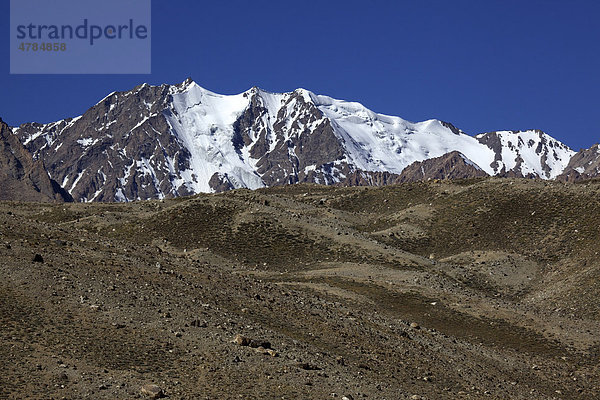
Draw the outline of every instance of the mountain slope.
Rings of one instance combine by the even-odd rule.
[[[70,200],[70,196],[59,187],[55,182],[50,179],[45,170],[42,161],[34,161],[31,156],[8,127],[0,118],[0,200],[23,201],[41,201],[45,202],[50,201],[61,202]]]
[[[2,243],[0,247],[0,323],[2,327],[0,362],[8,366],[0,378],[0,399],[150,399],[139,389],[150,382],[158,384],[168,399],[395,399],[464,400],[468,399],[569,400],[598,399],[600,388],[600,301],[600,265],[597,252],[600,233],[600,182],[579,185],[506,178],[460,182],[422,182],[376,188],[345,188],[316,185],[289,185],[253,191],[244,190],[172,200],[121,204],[0,204]],[[43,256],[44,262],[31,263],[34,253]]]
[[[420,162],[415,162],[403,170],[396,182],[412,182],[435,179],[461,179],[477,177],[484,177],[489,175],[478,166],[459,152],[454,151],[443,156],[430,159]]]
[[[469,136],[448,123],[436,120],[414,123],[399,118],[375,113],[360,104],[317,95],[303,89],[277,94],[254,88],[237,95],[220,95],[202,88],[189,79],[179,85],[139,86],[128,92],[113,93],[88,110],[83,116],[48,124],[24,124],[15,132],[35,157],[44,160],[51,176],[58,181],[79,201],[128,201],[142,199],[173,197],[203,192],[216,192],[237,188],[257,188],[305,182],[324,184],[361,184],[376,185],[392,181],[411,163],[441,156],[457,150],[488,174],[552,178],[560,174],[573,153],[568,147],[540,132],[498,133]]]
[[[572,182],[600,177],[600,148],[599,144],[596,144],[588,149],[582,149],[572,157],[569,163],[563,173],[557,177],[558,180]]]

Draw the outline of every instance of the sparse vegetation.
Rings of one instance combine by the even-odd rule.
[[[592,181],[576,185],[519,179],[476,179],[456,182],[436,181],[375,188],[349,188],[300,185],[126,204],[46,204],[0,203],[0,358],[3,364],[0,398],[133,398],[159,392],[171,398],[326,398],[349,395],[355,398],[409,399],[416,395],[430,399],[482,398],[593,399],[600,392],[599,341],[597,334],[600,312],[600,269],[598,253],[600,232],[600,183]],[[235,337],[257,338],[270,345],[243,346],[232,343]]]

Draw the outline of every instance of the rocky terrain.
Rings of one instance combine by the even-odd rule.
[[[222,399],[597,399],[600,392],[599,277],[600,184],[596,181],[574,184],[534,180],[480,178],[468,181],[411,183],[381,187],[329,187],[305,184],[131,203],[26,203],[0,202],[0,399],[128,399],[133,398]]]
[[[393,183],[411,182],[426,181],[434,179],[448,179],[452,180],[468,178],[485,177],[489,175],[459,152],[453,151],[442,156],[419,162],[415,162],[403,170],[399,177]]]
[[[31,155],[24,147],[6,124],[0,118],[0,200],[41,201],[50,201],[59,202],[72,200],[69,194],[65,191],[54,181],[50,179],[41,160],[34,161]]]
[[[590,179],[598,178],[600,175],[600,145],[596,144],[588,149],[582,149],[572,157],[569,163],[561,175],[556,178],[559,180],[569,182],[575,182]]]

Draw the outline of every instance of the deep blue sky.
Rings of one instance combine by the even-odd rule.
[[[9,75],[8,38],[2,42],[4,57],[0,57],[0,117],[12,125],[29,121],[48,122],[81,114],[111,91],[129,89],[142,82],[154,84],[182,82],[188,76],[207,89],[226,94],[239,93],[255,85],[270,91],[281,92],[303,87],[319,94],[360,102],[374,111],[395,115],[414,121],[436,118],[449,121],[470,134],[503,129],[541,129],[577,150],[600,141],[597,118],[600,114],[600,1],[513,0],[371,1],[248,1],[152,0],[152,75]],[[4,0],[0,7],[6,39],[8,35],[9,2]]]

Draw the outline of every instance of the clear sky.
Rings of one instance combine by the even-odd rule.
[[[152,84],[179,83],[189,76],[205,88],[223,94],[239,93],[253,86],[276,92],[288,91],[301,87],[336,98],[360,102],[374,111],[398,116],[413,121],[436,118],[451,122],[469,134],[508,129],[541,129],[577,150],[600,141],[600,131],[596,119],[600,114],[600,1],[566,0],[495,0],[333,1],[259,1],[152,0],[152,75],[9,75],[8,40],[2,40],[0,117],[12,125],[30,121],[47,122],[79,115],[112,91],[130,89],[144,81]],[[9,2],[4,0],[0,6],[4,31],[8,37]]]

